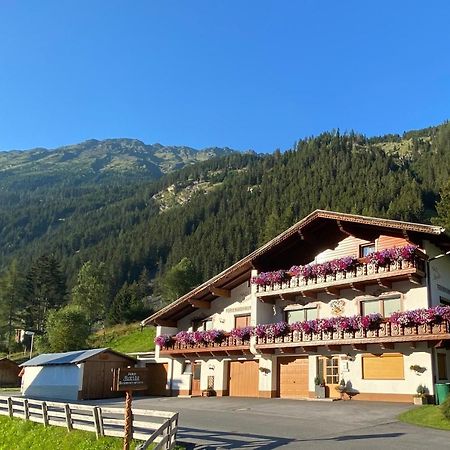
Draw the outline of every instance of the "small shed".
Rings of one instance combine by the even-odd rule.
[[[26,396],[73,400],[106,398],[115,396],[115,393],[111,392],[112,380],[112,369],[130,366],[134,367],[136,362],[134,358],[107,348],[84,350],[61,353],[42,354],[22,364],[24,371],[22,379],[22,394]]]
[[[12,361],[5,357],[0,358],[0,387],[16,387],[20,386],[20,376],[19,378],[20,369],[19,365],[13,361]]]

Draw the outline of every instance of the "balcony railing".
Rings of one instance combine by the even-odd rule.
[[[241,339],[230,336],[226,336],[221,342],[184,343],[175,341],[165,347],[161,348],[161,354],[178,354],[182,355],[187,354],[203,354],[208,353],[217,355],[240,354],[250,353],[250,340]]]
[[[446,321],[443,322],[435,324],[411,325],[406,326],[394,324],[389,322],[382,322],[377,329],[371,330],[360,329],[355,331],[324,331],[316,333],[312,332],[307,333],[300,331],[289,331],[286,335],[279,337],[270,337],[266,336],[257,338],[256,348],[277,348],[303,346],[344,345],[392,342],[433,341],[438,341],[450,339],[450,324]]]
[[[324,276],[310,277],[306,278],[300,275],[291,277],[285,281],[264,286],[258,285],[255,287],[259,297],[272,295],[281,291],[287,293],[302,293],[306,294],[314,292],[326,291],[330,288],[329,292],[336,293],[333,289],[338,289],[353,288],[359,285],[374,283],[389,285],[391,281],[400,281],[406,279],[419,283],[425,272],[425,260],[418,254],[410,261],[400,260],[384,267],[371,263],[360,262],[357,267]]]

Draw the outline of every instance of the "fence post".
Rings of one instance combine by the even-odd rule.
[[[11,419],[13,416],[13,405],[12,398],[10,397],[7,398],[8,414]]]
[[[46,402],[42,402],[42,411],[43,421],[44,427],[47,427],[49,423],[48,418],[48,408]]]
[[[93,410],[93,416],[96,434],[97,440],[100,436],[104,436],[103,423],[103,419],[100,407],[94,407]]]
[[[24,414],[25,420],[29,420],[30,415],[29,410],[28,398],[23,400],[24,410]]]
[[[69,404],[64,404],[64,408],[66,419],[67,430],[70,431],[72,431],[73,427],[72,425],[71,412]]]

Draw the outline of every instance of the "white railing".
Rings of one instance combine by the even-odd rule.
[[[95,432],[97,437],[108,436],[123,437],[124,431],[124,412],[122,408],[105,407],[44,401],[15,397],[8,397],[0,396],[0,414],[32,421],[43,424],[45,426],[52,425],[66,427],[68,431],[76,429]],[[175,447],[178,424],[178,413],[164,411],[133,409],[132,439],[145,441],[136,448],[140,450],[147,449],[151,444],[155,444],[153,450],[169,450]]]

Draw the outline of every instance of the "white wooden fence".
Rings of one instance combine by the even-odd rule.
[[[40,423],[45,426],[52,425],[66,427],[68,431],[75,429],[95,432],[97,437],[108,436],[123,437],[124,429],[124,410],[120,408],[105,407],[34,400],[18,397],[10,397],[0,396],[0,415],[6,415],[10,417],[15,417]],[[138,409],[133,409],[133,439],[144,441],[137,449],[143,450],[154,444],[153,450],[169,450],[174,448],[178,426],[178,413],[162,411]]]

